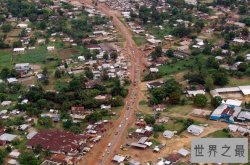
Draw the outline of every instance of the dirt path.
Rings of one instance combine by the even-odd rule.
[[[119,12],[109,9],[106,5],[102,4],[98,4],[97,9],[106,15],[112,18],[113,25],[116,27],[125,40],[122,53],[129,59],[131,64],[130,71],[131,87],[130,85],[128,97],[126,99],[126,104],[120,114],[118,120],[114,121],[113,124],[114,127],[112,127],[101,141],[97,144],[95,146],[89,154],[82,160],[81,164],[93,165],[96,164],[110,164],[113,157],[117,152],[121,144],[125,142],[126,138],[126,134],[129,127],[134,123],[135,119],[135,112],[138,108],[139,103],[142,97],[140,86],[140,73],[143,69],[142,60],[143,54],[137,46],[134,41],[131,33],[127,25],[125,25],[120,21],[121,15]],[[80,2],[85,2],[83,3],[92,6],[92,0],[83,0]],[[112,144],[109,148],[108,143]]]

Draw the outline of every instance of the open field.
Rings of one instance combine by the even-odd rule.
[[[228,138],[229,135],[230,137],[230,133],[228,132],[226,132],[222,130],[217,130],[219,131],[216,131],[207,135],[206,137],[217,138]]]
[[[245,77],[241,78],[230,78],[230,80],[228,86],[236,86],[245,85],[249,85],[250,84],[250,80],[249,77]]]
[[[6,67],[10,67],[12,63],[11,61],[12,59],[12,54],[7,50],[1,50],[0,53],[0,68]]]
[[[166,25],[167,26],[162,26],[165,28],[163,29],[158,28],[160,27],[156,27],[152,25],[147,25],[146,27],[145,25],[146,32],[147,30],[150,34],[154,35],[157,39],[164,39],[164,36],[171,34],[171,33],[173,29],[170,27]]]
[[[137,45],[138,46],[140,46],[146,43],[147,42],[144,36],[139,35],[135,35],[134,34],[133,39]]]
[[[187,115],[195,108],[191,105],[187,105],[181,106],[182,105],[178,105],[176,106],[172,106],[168,108],[167,109],[165,113],[168,114],[172,114],[176,113],[182,115]]]
[[[160,73],[162,75],[167,75],[175,73],[188,69],[188,67],[193,66],[194,66],[195,60],[195,58],[191,57],[190,59],[178,60],[177,61],[172,63],[173,64],[166,64],[159,67]],[[200,59],[203,59],[203,56],[196,56]]]

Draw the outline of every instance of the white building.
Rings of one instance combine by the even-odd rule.
[[[188,132],[196,136],[200,135],[204,130],[204,127],[199,126],[195,125],[190,125],[187,129]]]

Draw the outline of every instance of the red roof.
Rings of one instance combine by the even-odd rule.
[[[62,131],[52,130],[44,130],[35,135],[34,137],[27,142],[27,146],[30,147],[34,148],[35,146],[40,145],[43,149],[47,149],[51,151],[52,152],[59,152],[67,154],[68,153],[75,154],[79,153],[81,147],[84,143],[84,139],[86,138],[80,135],[77,135],[71,132]]]

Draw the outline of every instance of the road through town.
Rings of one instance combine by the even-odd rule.
[[[124,45],[123,51],[122,53],[126,55],[130,61],[130,75],[131,83],[128,95],[125,101],[125,105],[122,111],[118,120],[114,122],[114,127],[109,135],[106,136],[100,143],[100,144],[93,148],[94,151],[90,157],[85,159],[82,164],[98,164],[102,165],[109,164],[113,157],[117,152],[121,145],[124,144],[126,138],[126,134],[129,127],[134,123],[135,119],[135,112],[138,107],[141,95],[139,87],[141,72],[143,70],[142,59],[143,55],[141,51],[137,46],[134,41],[130,30],[127,25],[123,24],[119,18],[121,18],[120,13],[116,11],[114,11],[104,4],[99,4],[95,7],[107,16],[111,17],[113,24],[118,30],[125,40]],[[83,0],[84,4],[91,5],[92,7],[92,0]]]

